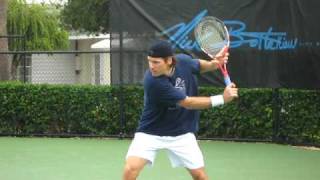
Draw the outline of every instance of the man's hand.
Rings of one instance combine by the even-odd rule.
[[[238,88],[235,87],[237,86],[233,83],[232,83],[224,89],[223,98],[224,98],[224,102],[227,103],[233,100],[233,99],[238,97]]]
[[[218,69],[219,65],[223,65],[227,63],[228,61],[229,54],[228,49],[228,48],[226,45],[211,61]]]
[[[226,46],[214,57],[210,57],[213,58],[209,61],[200,59],[200,72],[203,73],[211,71],[213,71],[219,68],[220,65],[222,65],[222,66],[228,62],[229,53],[228,52],[228,47]]]

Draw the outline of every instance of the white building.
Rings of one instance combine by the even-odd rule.
[[[28,79],[33,83],[64,84],[110,84],[111,80],[110,76],[111,72],[110,67],[110,53],[85,53],[73,54],[68,53],[64,54],[33,54],[30,58],[28,65],[29,73]],[[91,36],[83,35],[69,37],[70,43],[70,51],[110,51],[110,36],[108,35]]]

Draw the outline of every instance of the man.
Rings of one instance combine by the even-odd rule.
[[[144,79],[144,109],[134,138],[128,150],[123,176],[123,180],[135,180],[138,176],[140,172],[146,164],[153,164],[157,151],[161,149],[167,150],[169,158],[173,167],[181,166],[186,168],[190,173],[194,180],[207,180],[208,178],[204,168],[204,162],[202,153],[199,147],[194,134],[198,129],[199,112],[196,110],[214,107],[231,101],[238,96],[238,90],[233,83],[224,89],[223,94],[209,97],[198,97],[197,84],[194,74],[212,71],[218,68],[220,64],[227,63],[229,53],[219,54],[210,61],[193,59],[189,56],[184,54],[179,54],[174,56],[172,46],[168,41],[160,40],[153,44],[150,48],[148,56],[149,70],[146,71]]]

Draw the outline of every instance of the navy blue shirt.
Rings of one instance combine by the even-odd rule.
[[[144,77],[144,107],[137,131],[138,132],[143,132],[149,134],[161,136],[175,136],[191,132],[195,132],[198,130],[199,112],[196,110],[189,110],[179,106],[177,103],[181,100],[185,99],[188,96],[198,96],[197,78],[194,76],[200,72],[200,65],[199,61],[191,58],[191,57],[184,54],[179,54],[175,56],[177,62],[175,68],[174,74],[170,77],[164,75],[156,77],[152,76],[151,72],[147,70]]]

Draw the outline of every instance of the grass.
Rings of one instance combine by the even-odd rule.
[[[131,140],[103,139],[56,138],[26,138],[0,137],[0,180],[120,180],[125,156]],[[206,169],[210,179],[229,180],[233,179],[242,180],[316,180],[320,179],[320,151],[304,149],[290,146],[272,144],[256,143],[244,143],[213,141],[200,141],[200,145],[205,157]],[[185,169],[181,168],[172,168],[168,159],[164,151],[160,151],[156,159],[154,167],[146,167],[142,172],[138,180],[184,180],[191,179]]]

